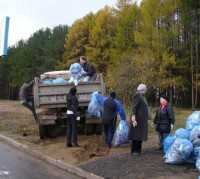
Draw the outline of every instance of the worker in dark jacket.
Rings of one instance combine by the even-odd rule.
[[[142,142],[147,140],[148,134],[148,105],[144,95],[146,93],[147,89],[146,85],[144,84],[140,84],[137,88],[137,92],[135,96],[134,95],[133,103],[132,116],[130,121],[131,123],[129,138],[132,142],[131,147],[131,154],[133,155],[137,155],[141,154],[142,148]]]
[[[167,96],[163,95],[161,95],[160,98],[160,106],[156,113],[156,115],[154,121],[155,126],[158,133],[159,139],[160,148],[158,149],[162,150],[163,148],[163,142],[165,137],[167,137],[173,128],[175,121],[174,113],[172,108],[169,104],[168,102],[169,100]]]
[[[33,94],[33,86],[34,82],[33,80],[29,82],[25,82],[21,87],[19,93],[19,97],[21,104],[28,108],[33,113],[34,117],[34,118],[36,121],[37,123],[38,119],[35,111],[34,103]]]
[[[82,67],[85,72],[84,76],[88,77],[89,82],[90,81],[92,81],[96,80],[96,71],[95,67],[91,64],[89,64],[86,57],[82,56],[80,58],[80,63]]]
[[[72,87],[69,92],[67,96],[67,139],[66,143],[68,147],[72,147],[72,142],[74,146],[77,147],[79,146],[77,140],[78,142],[77,135],[77,122],[78,110],[79,104],[78,99],[76,95],[77,92],[76,87]]]
[[[111,92],[110,94],[110,98],[109,96],[108,99],[105,100],[103,107],[103,111],[102,118],[104,126],[105,140],[105,141],[109,148],[111,148],[112,144],[112,140],[114,135],[115,129],[116,120],[117,114],[117,105],[115,101],[116,95],[116,93],[115,92]]]

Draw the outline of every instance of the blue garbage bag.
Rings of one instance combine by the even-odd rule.
[[[195,126],[200,125],[200,111],[196,111],[194,112],[187,118],[186,125],[186,129],[188,130],[192,130]]]
[[[64,79],[60,77],[58,78],[57,78],[53,80],[52,81],[53,84],[64,84],[68,82]]]
[[[196,158],[195,154],[194,149],[187,160],[186,158],[186,163],[193,164],[195,164],[197,156]]]
[[[171,146],[174,142],[176,138],[174,135],[170,135],[166,137],[163,142],[163,146],[164,154],[166,154],[168,150],[169,150]]]
[[[128,142],[129,129],[129,125],[128,125],[127,121],[123,120],[120,120],[119,124],[115,132],[112,143],[114,147],[115,146],[118,146],[124,144]]]
[[[102,95],[98,92],[94,92],[95,94],[96,99],[99,104],[103,107],[103,105],[105,101],[108,97]]]
[[[164,157],[165,159],[165,163],[172,164],[180,164],[186,162],[189,158],[191,154],[193,151],[193,147],[192,143],[188,140],[187,139],[177,138],[172,145],[165,155]]]
[[[93,92],[91,96],[91,98],[90,102],[88,106],[88,113],[93,116],[95,116],[99,118],[100,118],[103,110],[103,104],[102,106],[104,99],[104,97],[97,92]]]
[[[199,172],[200,172],[200,156],[199,156],[196,161],[196,167]]]
[[[199,147],[200,147],[200,125],[199,125],[197,126],[196,126],[192,129],[190,137],[190,141],[191,141],[194,147],[194,148]]]
[[[52,84],[52,80],[50,79],[45,79],[47,80],[43,80],[42,83],[43,84],[48,85]]]
[[[117,111],[120,117],[120,120],[126,120],[126,114],[122,104],[119,100],[115,100],[115,101],[117,105]]]
[[[71,64],[69,71],[70,73],[70,78],[68,82],[70,83],[74,83],[75,85],[79,85],[78,84],[80,81],[84,73],[85,73],[82,67],[79,63],[75,63]]]
[[[181,129],[177,129],[175,133],[176,137],[179,138],[188,139],[189,141],[190,135],[190,131],[183,128],[179,128]]]
[[[74,63],[70,65],[70,70],[69,68],[70,74],[75,74],[76,75],[77,74],[81,74],[82,70],[82,66],[78,63]]]
[[[195,158],[200,157],[200,146],[198,147],[194,147],[194,156],[197,157]]]
[[[95,92],[93,92],[91,96],[90,102],[88,106],[88,112],[90,115],[94,115],[95,116],[100,117],[103,111],[103,105],[105,101],[108,97],[102,95],[97,91]],[[120,120],[126,120],[126,114],[122,104],[119,100],[115,100],[117,107],[117,112],[118,112],[120,116]]]

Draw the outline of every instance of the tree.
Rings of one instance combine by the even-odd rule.
[[[54,70],[62,58],[62,54],[64,50],[64,44],[65,36],[67,32],[67,26],[58,26],[52,30],[48,28],[44,29],[41,29],[33,34],[27,41],[20,41],[14,46],[9,49],[8,55],[4,61],[0,66],[7,69],[0,71],[0,75],[4,79],[3,86],[7,87],[11,93],[9,96],[17,95],[17,91],[20,86],[26,81],[32,80],[36,76],[47,71]]]
[[[64,52],[62,65],[66,68],[68,66],[72,63],[76,61],[78,57],[82,55],[86,55],[86,49],[89,44],[89,38],[90,32],[93,26],[94,22],[94,15],[91,13],[89,14],[83,18],[76,21],[74,23],[70,29],[69,28],[69,32],[66,37],[65,46],[65,50]]]
[[[106,73],[109,65],[112,65],[110,55],[110,51],[113,46],[113,40],[114,42],[116,23],[116,19],[113,13],[113,9],[109,8],[110,7],[105,7],[105,8],[96,13],[95,19],[95,23],[92,29],[91,30],[89,38],[89,45],[86,49],[86,53],[89,58],[97,67],[98,71]]]

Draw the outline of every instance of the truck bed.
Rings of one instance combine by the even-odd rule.
[[[43,84],[40,80],[39,78],[35,78],[34,91],[34,99],[35,107],[38,108],[61,108],[66,107],[66,96],[68,93],[71,87],[75,86],[72,84],[64,83],[66,84]],[[79,103],[80,106],[87,107],[89,103],[90,99],[90,95],[95,91],[98,91],[104,94],[105,89],[103,81],[102,75],[100,74],[97,81],[84,82],[80,82],[78,86],[77,87],[77,91]]]

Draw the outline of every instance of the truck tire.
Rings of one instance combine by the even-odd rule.
[[[48,130],[47,128],[48,133],[47,131],[48,135],[48,137],[52,138],[56,138],[56,137],[65,135],[66,133],[66,127],[62,127],[58,125],[51,125],[47,126]]]
[[[47,126],[45,125],[39,125],[39,133],[40,139],[42,139],[46,138],[48,134],[46,133],[48,133],[47,128]]]
[[[88,135],[94,134],[95,129],[94,126],[95,125],[90,124],[86,124],[85,127],[85,134]]]
[[[102,133],[103,128],[102,124],[96,124],[96,130],[95,131],[96,135],[101,135]]]

